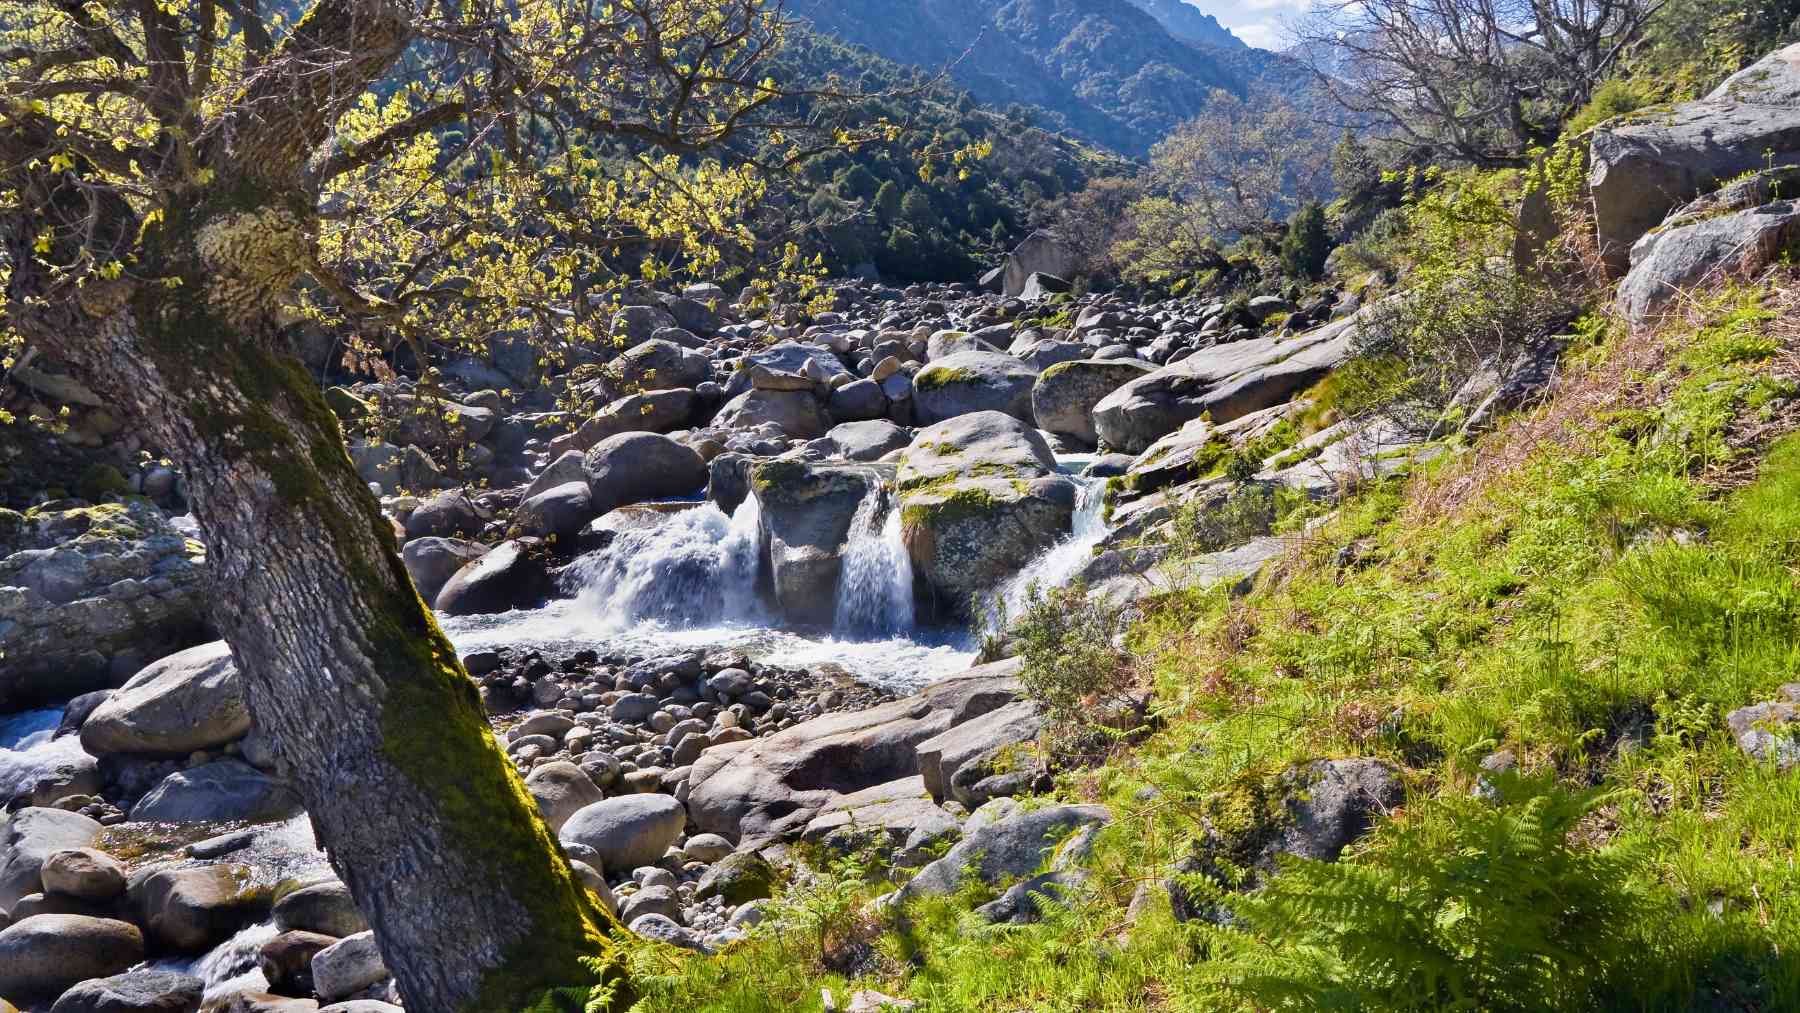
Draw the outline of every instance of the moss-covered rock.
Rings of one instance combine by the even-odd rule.
[[[896,483],[901,493],[902,530],[914,570],[940,611],[958,615],[967,611],[974,596],[988,591],[1068,532],[1075,499],[1074,484],[1057,473],[1054,458],[1040,434],[1020,421],[996,410],[966,414],[921,430],[902,457]]]

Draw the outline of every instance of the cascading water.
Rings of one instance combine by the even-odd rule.
[[[1044,590],[1066,584],[1092,558],[1094,550],[1110,531],[1105,521],[1105,495],[1106,483],[1103,479],[1077,478],[1078,490],[1070,534],[1030,563],[999,588],[988,618],[989,629],[997,628],[1018,617],[1028,608],[1033,587]]]
[[[65,764],[77,762],[84,757],[78,737],[73,735],[53,738],[63,713],[60,708],[36,710],[0,717],[0,802],[33,787],[43,778]]]
[[[852,521],[843,553],[833,629],[841,636],[860,638],[893,638],[911,633],[914,627],[913,574],[910,559],[902,539],[900,509],[890,500],[878,476],[870,474],[869,487]]]
[[[676,626],[766,622],[766,615],[757,600],[756,589],[760,559],[760,510],[755,496],[748,497],[729,518],[711,503],[683,511],[653,526],[619,532],[611,545],[582,557],[567,574],[577,592],[576,609],[596,618],[604,629],[623,630],[649,621]]]
[[[241,992],[266,992],[271,985],[260,967],[258,956],[263,946],[281,933],[275,922],[262,922],[247,927],[203,955],[191,960],[167,959],[150,964],[150,968],[187,974],[200,979],[204,985],[204,1002],[215,1003]]]

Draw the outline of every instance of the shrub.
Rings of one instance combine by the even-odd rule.
[[[1127,623],[1123,608],[1089,597],[1086,586],[1078,582],[1045,590],[1035,586],[1028,589],[1026,608],[1013,629],[1024,663],[1020,678],[1029,696],[1043,706],[1049,727],[1053,753],[1065,760],[1088,758],[1102,754],[1121,732],[1134,728],[1143,703],[1139,689],[1140,677],[1133,656],[1119,638]]]

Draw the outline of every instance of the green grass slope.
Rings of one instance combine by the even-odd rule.
[[[932,1010],[1772,1010],[1800,1008],[1800,774],[1741,752],[1724,717],[1800,678],[1800,417],[1793,402],[1800,377],[1800,277],[1784,274],[1708,297],[1657,334],[1627,335],[1604,319],[1585,320],[1554,399],[1418,473],[1359,490],[1244,596],[1202,589],[1147,602],[1129,640],[1155,690],[1157,729],[1100,767],[1063,776],[1059,797],[1109,803],[1118,819],[1100,838],[1091,898],[1027,926],[983,926],[968,913],[990,890],[884,912],[866,903],[896,879],[856,858],[789,887],[770,928],[712,960],[644,951],[645,1010],[818,1010],[821,989],[875,988]],[[1269,787],[1296,763],[1339,757],[1378,757],[1400,769],[1407,798],[1335,864],[1287,859],[1250,894],[1219,841],[1250,833],[1269,816]],[[1181,885],[1230,914],[1178,924],[1160,887],[1178,861],[1209,850],[1211,876],[1187,875]]]

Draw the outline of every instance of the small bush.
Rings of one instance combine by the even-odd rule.
[[[1119,638],[1127,624],[1123,609],[1089,597],[1085,585],[1079,582],[1063,587],[1029,590],[1026,609],[1013,629],[1024,662],[1021,679],[1029,696],[1043,706],[1049,723],[1052,752],[1065,761],[1101,756],[1120,733],[1134,729],[1143,703],[1139,690],[1139,673],[1132,654]]]

